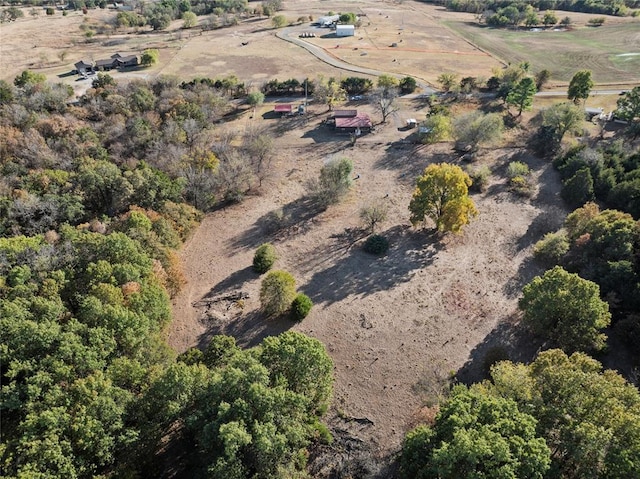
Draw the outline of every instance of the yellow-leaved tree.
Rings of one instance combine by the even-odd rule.
[[[410,221],[414,226],[423,222],[428,218],[434,221],[438,231],[459,233],[464,225],[479,213],[468,195],[468,188],[472,183],[470,177],[458,166],[445,163],[429,165],[421,176],[417,178],[415,190],[409,208],[411,214]]]

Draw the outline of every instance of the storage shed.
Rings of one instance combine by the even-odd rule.
[[[276,104],[274,108],[274,112],[283,115],[288,115],[292,113],[292,105],[290,104]]]
[[[355,131],[360,131],[364,130],[369,131],[373,127],[372,122],[368,115],[361,113],[354,117],[342,118],[335,118],[335,126],[336,130],[352,132]]]
[[[355,26],[353,25],[337,25],[336,28],[336,35],[337,37],[341,37],[354,36],[355,34]]]

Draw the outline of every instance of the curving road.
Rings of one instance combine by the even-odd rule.
[[[296,36],[299,33],[297,27],[289,27],[277,31],[276,36],[281,39],[302,47],[320,60],[334,67],[347,71],[375,76],[379,76],[383,74],[391,75],[399,79],[408,76],[362,67],[348,63],[338,58],[325,49],[304,41],[298,37],[289,35],[293,32]],[[413,94],[413,96],[426,95],[431,95],[437,91],[418,78],[414,77],[421,92],[417,94]]]

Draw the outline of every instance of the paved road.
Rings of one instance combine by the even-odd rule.
[[[383,74],[388,74],[400,79],[407,76],[358,66],[346,62],[338,58],[325,49],[300,39],[297,35],[301,31],[299,27],[290,27],[279,30],[276,34],[277,37],[299,46],[305,49],[320,60],[334,67],[347,71],[375,76],[379,76]],[[418,87],[421,91],[416,95],[429,95],[437,92],[421,80],[415,77]]]

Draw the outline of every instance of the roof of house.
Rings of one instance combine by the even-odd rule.
[[[274,110],[276,112],[291,112],[292,110],[292,105],[290,104],[276,104]]]
[[[333,117],[336,118],[350,118],[355,117],[358,115],[358,111],[355,109],[351,109],[347,110],[335,110],[333,113]]]
[[[137,59],[138,59],[136,55],[132,55],[122,56],[119,55],[119,56],[115,58],[116,62],[125,63],[131,62],[133,61],[137,61]]]
[[[79,67],[92,67],[93,65],[94,64],[90,61],[83,59],[75,63],[74,65],[76,68]]]
[[[110,66],[114,65],[115,60],[110,58],[111,59],[107,59],[97,60],[95,64],[96,67]]]
[[[336,128],[371,128],[372,124],[371,120],[367,114],[361,113],[354,117],[346,118],[336,118]]]

